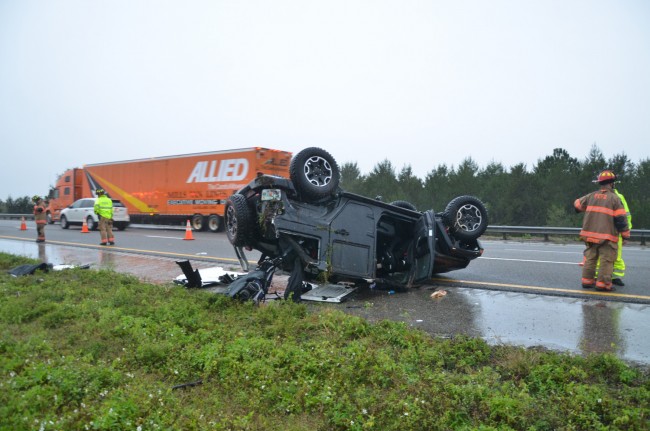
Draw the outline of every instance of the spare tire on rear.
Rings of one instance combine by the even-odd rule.
[[[455,238],[462,240],[473,240],[478,238],[484,233],[488,226],[488,219],[486,207],[479,199],[473,196],[460,196],[451,200],[447,206],[443,214],[443,221]]]
[[[334,196],[338,190],[340,178],[340,173],[338,165],[333,157],[326,151],[320,148],[314,147],[309,147],[296,154],[291,160],[289,174],[294,186],[303,199],[308,202],[316,202],[328,197]]]

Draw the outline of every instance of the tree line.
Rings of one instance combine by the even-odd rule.
[[[555,149],[551,155],[539,160],[529,171],[523,162],[506,169],[501,163],[493,162],[482,168],[470,157],[463,160],[457,167],[440,164],[429,172],[423,180],[415,176],[410,166],[403,167],[400,171],[387,159],[380,162],[368,174],[362,174],[356,163],[345,163],[341,165],[341,187],[347,191],[373,197],[379,197],[386,202],[401,200],[410,202],[420,209],[434,209],[442,212],[450,200],[459,195],[473,195],[481,199],[487,207],[490,225],[577,227],[581,225],[582,215],[574,213],[573,204],[575,199],[594,190],[597,186],[591,182],[602,169],[613,169],[620,181],[616,187],[626,198],[633,216],[633,227],[639,229],[650,229],[650,158],[634,163],[624,154],[619,154],[607,159],[595,144],[585,159],[579,160],[560,148]],[[0,212],[21,214],[33,212],[31,197],[9,198],[5,201],[0,200]]]
[[[593,183],[598,173],[605,169],[612,169],[618,177],[617,189],[625,196],[633,217],[633,229],[648,229],[650,225],[650,158],[633,163],[625,154],[619,154],[607,159],[595,144],[585,159],[579,161],[562,148],[555,149],[551,155],[539,160],[529,171],[523,162],[506,169],[501,163],[493,162],[482,168],[470,157],[463,160],[457,167],[440,164],[421,179],[414,175],[410,166],[406,166],[399,170],[387,159],[379,163],[367,174],[361,174],[356,162],[341,164],[341,185],[344,190],[372,197],[377,197],[386,202],[401,200],[409,201],[421,210],[432,208],[436,211],[443,211],[450,200],[459,195],[473,195],[481,199],[488,208],[489,225],[580,227],[583,214],[576,214],[573,205],[574,200],[596,189],[598,185]]]

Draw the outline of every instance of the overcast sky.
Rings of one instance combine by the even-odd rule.
[[[439,164],[456,165],[471,156],[481,168],[498,161],[509,167],[522,162],[530,169],[559,146],[582,161],[595,142],[607,158],[624,152],[634,163],[650,157],[650,0],[427,0],[321,0],[175,0],[0,0],[0,199],[45,193],[65,169],[91,163],[259,146],[296,152],[311,145],[327,149],[339,163],[356,162],[364,174],[386,158],[399,170],[408,164],[421,179]]]

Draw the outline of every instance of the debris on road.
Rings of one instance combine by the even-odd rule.
[[[439,290],[434,292],[429,296],[433,299],[438,299],[443,297],[447,295],[447,291],[443,290]]]

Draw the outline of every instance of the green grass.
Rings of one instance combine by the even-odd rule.
[[[650,387],[647,369],[630,366],[612,355],[573,356],[547,351],[504,346],[492,347],[479,339],[462,337],[440,341],[400,323],[386,321],[375,324],[322,306],[309,311],[304,305],[278,301],[258,307],[201,291],[142,283],[136,278],[107,271],[77,269],[12,278],[5,271],[29,260],[0,253],[0,430],[128,430],[433,430],[462,429],[493,430],[648,430]],[[196,385],[173,389],[177,385],[192,382]]]

